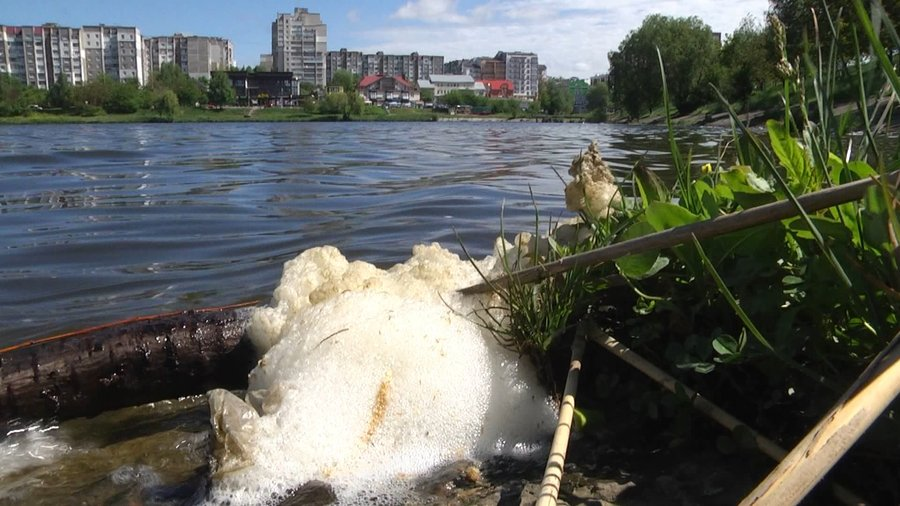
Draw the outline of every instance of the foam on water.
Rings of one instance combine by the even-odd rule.
[[[415,247],[412,258],[386,271],[362,262],[349,262],[332,246],[309,250],[287,263],[272,305],[258,310],[251,319],[251,337],[264,355],[251,377],[245,401],[219,390],[209,396],[218,438],[224,443],[210,500],[235,504],[259,504],[283,495],[306,482],[319,479],[332,485],[342,503],[371,502],[372,496],[402,495],[417,477],[437,467],[464,458],[479,459],[498,454],[527,455],[547,439],[554,421],[554,411],[528,362],[503,349],[478,324],[472,312],[491,302],[486,297],[460,296],[455,290],[481,280],[472,265],[436,245]],[[484,273],[495,268],[491,256],[478,264]]]

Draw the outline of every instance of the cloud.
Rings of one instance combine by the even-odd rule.
[[[358,10],[356,9],[352,9],[347,12],[346,16],[348,21],[352,23],[356,23],[360,21],[360,14]]]
[[[399,19],[420,21],[432,23],[443,22],[461,23],[465,21],[464,17],[457,13],[456,8],[457,0],[409,0],[395,12],[392,14],[392,18]]]
[[[630,31],[638,28],[646,16],[653,13],[681,17],[697,15],[716,32],[730,33],[748,12],[760,18],[768,6],[767,0],[634,0],[617,4],[602,0],[493,0],[466,2],[464,12],[460,12],[456,0],[408,0],[391,18],[420,22],[403,25],[402,30],[395,26],[375,27],[361,34],[369,47],[359,49],[366,51],[382,51],[393,54],[407,54],[417,50],[420,54],[445,56],[445,61],[480,56],[492,56],[498,51],[528,51],[538,54],[540,63],[546,65],[550,76],[585,78],[608,71],[608,53],[616,49]]]

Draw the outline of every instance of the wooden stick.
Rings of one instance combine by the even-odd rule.
[[[579,374],[581,369],[581,360],[585,347],[585,339],[577,335],[572,346],[571,362],[564,391],[563,401],[560,408],[558,425],[555,431],[541,487],[540,493],[535,506],[556,506],[561,482],[574,411]]]
[[[867,368],[836,404],[767,477],[742,501],[740,505],[778,505],[799,503],[833,466],[865,432],[887,407],[900,393],[900,333],[892,341]]]
[[[783,200],[699,222],[669,229],[560,259],[556,261],[539,265],[467,287],[460,290],[464,294],[483,293],[508,286],[512,282],[531,283],[577,267],[586,267],[630,255],[671,247],[692,241],[692,236],[703,239],[789,218],[800,214],[797,208],[790,200]],[[869,187],[879,179],[864,179],[796,197],[805,212],[813,212],[862,198]],[[887,183],[894,185],[900,180],[900,171],[894,171],[886,176]]]
[[[588,331],[588,338],[658,383],[671,392],[675,393],[682,392],[691,399],[691,405],[696,409],[732,432],[742,426],[750,435],[759,450],[774,460],[780,461],[787,455],[787,451],[779,446],[712,402],[701,396],[700,393],[686,386],[639,355],[612,337],[601,332],[595,327]],[[866,503],[855,494],[839,484],[834,484],[831,489],[836,498],[846,505],[856,505]]]

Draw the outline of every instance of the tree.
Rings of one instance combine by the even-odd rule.
[[[26,111],[28,106],[26,98],[26,86],[20,81],[8,73],[0,74],[0,116],[14,116],[22,114]]]
[[[424,89],[420,89],[420,99],[424,102],[434,102],[434,88],[426,88]]]
[[[102,107],[109,113],[127,114],[136,112],[142,107],[142,92],[139,84],[136,79],[130,79],[124,82],[113,82],[108,96],[103,100]]]
[[[207,95],[210,103],[218,106],[235,104],[237,100],[237,95],[226,73],[221,71],[212,72],[212,77],[209,83]]]
[[[650,110],[662,102],[662,84],[657,53],[657,47],[663,61],[670,97],[680,113],[688,113],[713,97],[708,84],[718,82],[718,43],[710,28],[697,17],[675,18],[655,14],[647,17],[638,29],[629,33],[619,46],[618,50],[609,54],[612,98],[632,117],[639,117],[642,112]]]
[[[358,93],[352,92],[336,92],[327,95],[320,106],[320,111],[329,114],[339,114],[345,120],[350,119],[350,114],[357,115],[361,114],[364,106],[364,100]]]
[[[59,77],[48,90],[47,103],[49,107],[62,109],[63,111],[71,109],[75,104],[75,97],[74,88],[68,79],[68,75],[63,73]]]
[[[723,75],[723,90],[725,95],[729,100],[746,101],[753,91],[761,89],[769,82],[776,78],[775,67],[780,57],[776,52],[772,31],[761,26],[751,17],[745,17],[738,28],[727,38],[722,48],[720,58]]]
[[[604,82],[598,82],[591,86],[587,94],[587,106],[593,118],[598,121],[606,121],[607,117],[607,113],[609,106],[609,92],[608,85]]]
[[[340,86],[345,93],[356,92],[359,82],[359,77],[355,74],[346,70],[341,69],[335,71],[331,80],[328,86]]]
[[[816,35],[816,25],[818,25],[821,40],[826,41],[833,37],[829,25],[829,15],[839,33],[839,46],[844,58],[855,58],[855,53],[850,26],[857,23],[852,0],[830,0],[826,2],[819,0],[770,0],[771,11],[785,27],[787,57],[791,63],[802,57],[805,45],[814,43]],[[894,23],[900,23],[900,3],[896,0],[881,0],[880,3],[888,17]],[[881,34],[883,43],[888,49],[897,47],[887,31],[883,30]],[[863,0],[863,4],[868,7],[871,16],[873,2]],[[861,41],[861,50],[866,51],[867,44]]]
[[[180,104],[184,106],[193,106],[206,101],[205,94],[206,91],[200,82],[191,78],[177,65],[173,63],[163,63],[159,69],[151,75],[150,86],[153,90],[158,92],[167,89],[172,90],[176,95]]]
[[[574,98],[569,90],[566,80],[562,79],[547,79],[540,84],[539,89],[539,95],[540,109],[551,115],[569,114],[573,111],[574,105]]]
[[[153,101],[154,107],[159,115],[170,120],[177,114],[179,105],[179,100],[176,94],[171,90],[165,90],[158,93]]]

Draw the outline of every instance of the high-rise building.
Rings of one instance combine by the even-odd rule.
[[[278,72],[292,72],[299,82],[313,84],[317,86],[326,86],[327,28],[318,13],[310,13],[306,8],[295,8],[294,13],[279,13],[271,27],[272,41],[273,69]]]
[[[259,70],[263,72],[271,72],[273,68],[273,58],[272,54],[260,54],[260,58],[258,66]]]
[[[233,47],[230,40],[217,37],[191,36],[176,33],[172,36],[150,37],[144,38],[144,72],[146,76],[158,70],[164,63],[173,63],[177,65],[192,78],[209,77],[211,72],[228,70],[234,66]]]
[[[338,51],[328,51],[326,61],[326,82],[329,83],[332,81],[334,74],[337,70],[346,70],[360,77],[364,76],[363,54],[359,51],[351,51],[343,48]]]
[[[144,84],[143,44],[140,30],[134,27],[108,26],[100,25],[81,27],[81,45],[84,57],[85,78],[89,81],[105,74],[117,80],[136,79],[139,83]]]
[[[61,27],[54,24],[46,24],[42,26],[0,26],[0,73],[8,73],[28,85],[46,89],[64,74],[70,83],[79,84],[85,81],[80,29]]]
[[[417,81],[421,79],[427,79],[433,74],[442,74],[444,65],[444,56],[421,55],[416,52],[400,55],[392,55],[379,52],[372,54],[363,54],[362,52],[342,50],[328,52],[327,80],[330,81],[336,70],[346,70],[361,76],[379,75],[390,76],[401,76],[410,81]]]
[[[514,86],[514,92],[516,97],[531,99],[538,95],[541,73],[538,57],[535,53],[515,52],[501,52],[497,53],[494,59],[505,63],[505,79],[511,81]],[[482,78],[485,75],[483,62],[482,71]]]

